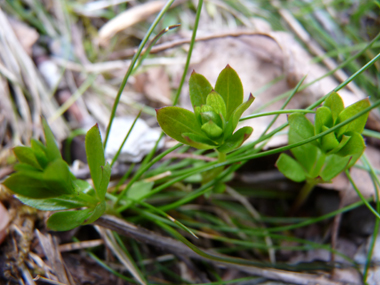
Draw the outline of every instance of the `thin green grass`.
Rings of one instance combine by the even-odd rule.
[[[113,120],[116,114],[116,110],[120,100],[120,98],[128,80],[134,69],[134,67],[143,49],[147,43],[150,36],[157,25],[166,12],[170,7],[174,1],[175,0],[169,0],[158,15],[146,33],[144,38],[140,44],[138,49],[136,53],[132,59],[131,63],[123,80],[120,87],[117,95],[114,102],[109,122],[107,127],[106,134],[104,140],[104,147],[106,147],[109,135],[110,129],[112,125]]]

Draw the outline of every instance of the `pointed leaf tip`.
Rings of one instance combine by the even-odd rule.
[[[100,190],[102,177],[102,168],[105,164],[105,159],[104,152],[101,135],[99,129],[98,124],[95,124],[87,133],[85,139],[85,146],[87,159],[90,172],[94,185],[94,187],[98,195]]]
[[[243,88],[242,83],[238,75],[234,69],[227,65],[220,73],[217,79],[215,86],[215,91],[221,95],[224,100],[226,105],[227,115],[226,119],[228,120],[234,111],[239,105],[243,103]]]
[[[202,75],[195,72],[193,72],[190,77],[189,82],[189,93],[191,102],[193,106],[200,106],[206,104],[206,98],[213,88],[212,86],[206,78]]]

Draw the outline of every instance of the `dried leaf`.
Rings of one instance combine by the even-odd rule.
[[[99,31],[99,45],[106,46],[111,38],[116,34],[121,31],[126,29],[133,25],[146,19],[153,14],[157,13],[163,8],[167,1],[150,1],[143,4],[136,6],[125,11],[106,23]]]

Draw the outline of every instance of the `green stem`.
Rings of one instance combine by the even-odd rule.
[[[110,118],[107,128],[103,146],[106,148],[107,143],[111,126],[114,118],[116,114],[116,110],[121,97],[122,93],[127,82],[142,51],[154,29],[157,25],[163,16],[169,8],[174,1],[175,0],[169,0],[165,5],[152,24],[146,34],[139,46],[138,50],[134,56],[131,61],[131,63],[123,80],[119,89],[116,97],[114,102]]]
[[[99,202],[100,201],[96,198],[92,196],[87,194],[80,191],[79,190],[77,194],[75,194],[76,201],[77,200],[83,202],[86,206],[92,208],[90,207],[95,207]]]
[[[224,166],[219,166],[221,167],[217,167],[204,172],[202,176],[202,185],[204,185],[215,179],[223,170],[224,168]],[[216,150],[215,150],[218,154],[218,163],[222,163],[226,161],[226,153],[220,152],[219,152]]]
[[[380,219],[376,219],[370,244],[363,272],[363,282],[365,283],[367,282],[368,272],[372,258],[373,253],[375,246],[379,230],[380,224]],[[380,210],[379,191],[378,185],[379,187],[380,183],[380,182],[375,172],[373,167],[369,161],[365,154],[363,154],[362,159],[366,166],[370,168],[370,172],[372,180],[373,181],[376,200],[376,210],[379,214]]]
[[[307,180],[305,184],[302,188],[295,201],[291,208],[290,213],[291,215],[295,213],[304,203],[313,189],[318,183],[315,179],[313,180]]]
[[[190,62],[194,45],[200,17],[203,4],[203,0],[199,0],[196,15],[193,31],[188,52],[183,74],[176,94],[173,101],[173,106],[175,106],[178,102],[181,91],[187,74],[187,72]]]
[[[358,188],[357,187],[352,178],[348,170],[345,171],[345,172],[351,184],[354,188],[354,189],[360,198],[371,212],[375,215],[377,219],[380,219],[380,215],[369,203],[365,198]]]
[[[225,161],[226,161],[226,153],[222,152],[218,152],[218,162],[221,163]]]
[[[276,115],[280,114],[297,113],[314,113],[316,112],[312,110],[296,109],[289,109],[287,110],[280,110],[268,112],[261,113],[255,114],[240,118],[239,120],[240,122],[246,120],[264,116]]]
[[[136,123],[142,112],[142,110],[140,110],[140,111],[134,120],[128,132],[119,148],[113,159],[111,163],[111,169],[112,167],[118,158],[121,152],[123,147],[130,135]]]
[[[139,170],[130,181],[128,184],[119,195],[115,203],[114,207],[116,208],[116,207],[122,198],[127,192],[133,184],[135,182],[154,164],[160,160],[169,153],[173,151],[179,147],[183,145],[179,143],[180,144],[178,144],[167,150],[156,157],[149,163],[144,167],[139,169]],[[120,211],[124,210],[124,208],[123,207]]]

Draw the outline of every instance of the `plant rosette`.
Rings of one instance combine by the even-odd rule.
[[[326,135],[312,142],[291,149],[294,158],[284,153],[280,155],[276,163],[279,170],[288,178],[297,182],[307,181],[309,183],[313,184],[329,182],[340,173],[355,164],[365,150],[365,143],[361,134],[364,128],[369,114],[367,113],[349,123]],[[290,115],[288,118],[289,125],[288,140],[289,144],[297,143],[326,131],[338,124],[354,116],[366,108],[370,106],[369,98],[363,99],[345,108],[341,97],[336,92],[332,92],[326,99],[322,107],[316,110],[314,125],[302,114],[298,113]]]
[[[190,78],[189,85],[190,97],[194,112],[188,110],[180,107],[173,106],[156,109],[158,122],[164,132],[169,136],[182,143],[189,145],[198,149],[215,149],[220,153],[227,153],[239,147],[250,136],[253,131],[252,127],[243,127],[234,132],[243,113],[254,101],[254,97],[251,94],[247,102],[243,102],[243,87],[240,78],[233,68],[228,65],[221,72],[218,77],[214,89],[205,77],[193,71]]]
[[[98,126],[96,125],[89,130],[86,135],[86,153],[92,179],[94,186],[91,186],[87,181],[78,179],[72,174],[67,164],[62,158],[52,132],[44,117],[42,120],[45,137],[45,145],[39,141],[32,139],[31,143],[31,147],[23,146],[18,146],[13,149],[15,155],[20,162],[14,166],[15,173],[11,174],[2,184],[13,192],[21,202],[37,209],[47,211],[60,211],[51,215],[46,223],[51,230],[63,231],[72,229],[82,224],[88,224],[93,222],[101,216],[106,209],[105,196],[110,179],[111,169],[110,165],[105,161],[103,147]]]

